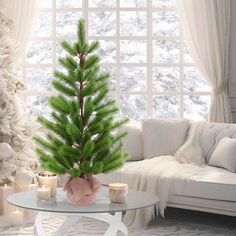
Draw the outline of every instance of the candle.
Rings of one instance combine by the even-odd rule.
[[[109,184],[109,198],[112,203],[124,203],[126,200],[126,198],[128,194],[128,185],[124,183],[113,183]]]
[[[23,223],[23,211],[21,211],[17,209],[12,213],[11,221],[13,225],[22,225]]]
[[[44,185],[45,187],[49,187],[51,190],[51,197],[55,197],[57,192],[57,176],[55,174],[48,172],[40,172],[38,175],[38,180],[39,186],[43,186]]]
[[[5,185],[0,187],[0,215],[5,215],[9,214],[12,210],[12,206],[11,205],[7,203],[7,200],[8,196],[12,195],[14,192],[14,187],[10,186],[6,184]]]
[[[37,196],[38,200],[42,201],[46,201],[50,199],[51,194],[50,193],[50,188],[43,186],[38,188],[37,189]]]

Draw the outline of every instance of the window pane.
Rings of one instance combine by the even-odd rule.
[[[40,12],[39,16],[38,16],[36,24],[36,28],[33,35],[35,37],[51,37],[52,31],[52,13],[50,12]]]
[[[79,18],[82,18],[82,13],[80,12],[60,12],[56,14],[56,28],[57,36],[75,37],[77,33],[77,28],[76,24]]]
[[[178,119],[179,117],[179,97],[177,96],[154,96],[153,99],[153,113],[155,117],[164,118],[174,118]]]
[[[201,96],[184,96],[184,118],[186,118],[194,120],[207,120],[211,99],[211,98],[212,97],[203,95]]]
[[[27,69],[26,73],[27,79],[27,90],[30,91],[40,92],[43,91],[51,91],[52,89],[51,83],[53,78],[52,77],[52,72],[50,68],[48,69],[49,68],[41,69],[34,68],[30,69]]]
[[[64,57],[67,53],[62,47],[61,45],[61,41],[56,41],[56,62],[57,64],[60,57]]]
[[[146,7],[146,0],[120,0],[120,7]]]
[[[130,117],[131,118],[136,119],[144,117],[147,115],[147,97],[143,95],[122,95],[120,99],[120,104],[121,112],[122,116]]]
[[[202,74],[197,67],[185,67],[184,70],[184,89],[189,92],[204,91],[211,91],[211,89],[208,83],[205,78],[204,78]]]
[[[179,20],[177,15],[176,12],[172,11],[160,11],[153,13],[153,35],[156,36],[178,36],[179,34]]]
[[[133,12],[129,11],[127,12],[120,12],[120,26],[121,36],[145,36],[146,34],[146,13],[144,12]]]
[[[89,28],[88,26],[90,36],[114,36],[116,33],[116,13],[114,12],[102,11],[98,11],[100,12],[89,12]]]
[[[176,0],[152,0],[153,2],[153,6],[158,7],[176,7]]]
[[[116,7],[116,0],[89,0],[89,7],[95,7],[99,8],[108,7]]]
[[[101,58],[101,63],[115,63],[116,61],[116,42],[108,40],[100,40],[99,39],[100,47],[97,51],[98,54]]]
[[[179,90],[179,86],[180,72],[179,67],[154,67],[153,70],[153,89],[154,91],[163,92],[170,92],[177,91]]]
[[[184,51],[183,49],[184,53],[183,51],[184,56],[183,54],[184,58],[184,62],[187,63],[194,63],[194,62],[191,55],[190,56],[190,51],[187,45],[186,44],[185,42],[184,47]]]
[[[179,63],[179,41],[177,40],[155,40],[153,43],[153,59],[154,63]]]
[[[131,40],[121,40],[120,43],[120,47],[121,51],[120,54],[121,62],[124,63],[145,63],[146,61],[146,41],[144,40],[137,41]]]
[[[31,41],[28,47],[27,54],[27,60],[26,58],[27,63],[32,64],[38,63],[39,64],[45,64],[52,63],[51,54],[52,56],[52,43],[48,41],[49,42],[45,42]]]
[[[101,71],[104,72],[106,72],[110,74],[109,81],[108,79],[109,86],[109,90],[111,91],[115,91],[116,89],[116,83],[117,77],[116,68],[112,67],[101,67]]]
[[[68,53],[68,52],[62,48],[61,43],[63,40],[60,40],[56,41],[56,64],[58,61],[59,57],[63,57],[69,54]],[[70,44],[72,44],[76,41],[75,40],[68,38],[66,39],[65,40]]]
[[[48,97],[44,96],[28,96],[27,99],[27,108],[29,113],[34,116],[42,115],[47,117],[48,118],[49,118],[51,110],[51,109],[48,105]]]
[[[137,92],[142,91],[146,91],[147,77],[147,73],[146,68],[142,67],[136,67],[134,68],[122,68],[120,72],[120,89],[123,91],[135,91]]]
[[[82,1],[84,0],[56,0],[56,4],[57,8],[81,8],[82,6]]]

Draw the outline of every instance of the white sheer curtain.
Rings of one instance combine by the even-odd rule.
[[[16,44],[17,45],[15,57],[16,60],[19,60],[27,45],[35,20],[39,6],[40,1],[38,0],[0,0],[0,12],[8,18],[14,21],[14,25],[10,33],[12,38]]]
[[[179,0],[179,8],[181,23],[182,21],[184,35],[191,54],[194,60],[198,65],[200,69],[212,88],[212,100],[210,109],[209,120],[212,122],[232,122],[232,116],[229,101],[227,88],[228,74],[228,63],[229,41],[230,11],[230,0]]]
[[[10,39],[14,46],[14,53],[10,59],[7,68],[4,68],[10,73],[14,73],[17,64],[21,58],[27,46],[28,41],[31,35],[31,31],[32,31],[39,7],[40,1],[38,0],[0,0],[0,15],[4,16],[13,21],[13,26],[10,32]],[[20,82],[17,83],[19,84],[15,87],[19,89],[13,93],[15,93],[14,105],[15,114],[17,115],[19,119],[23,119],[26,115],[27,116],[23,99],[19,91],[24,85],[20,86]]]

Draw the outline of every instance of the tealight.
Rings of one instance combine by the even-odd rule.
[[[125,203],[126,201],[126,200],[128,193],[128,185],[124,183],[113,183],[109,184],[109,198],[112,203]]]
[[[51,189],[49,187],[41,186],[43,187],[38,187],[37,190],[37,199],[40,201],[48,201],[50,199],[51,195]]]

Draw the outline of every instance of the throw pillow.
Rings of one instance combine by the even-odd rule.
[[[147,118],[142,120],[143,140],[143,151],[144,159],[147,159],[162,155],[174,155],[177,150],[184,142],[188,131],[189,125],[189,120],[168,120],[151,118]]]
[[[143,148],[142,135],[142,131],[141,122],[133,121],[133,120],[123,126],[120,130],[122,131],[124,130],[128,132],[128,135],[124,138],[123,143],[124,145],[122,149],[125,152],[129,153],[129,161],[134,161],[143,160]]]
[[[232,172],[236,172],[236,139],[232,139],[228,137],[226,137],[221,139],[213,153],[209,162],[210,165],[221,167],[226,169]]]

